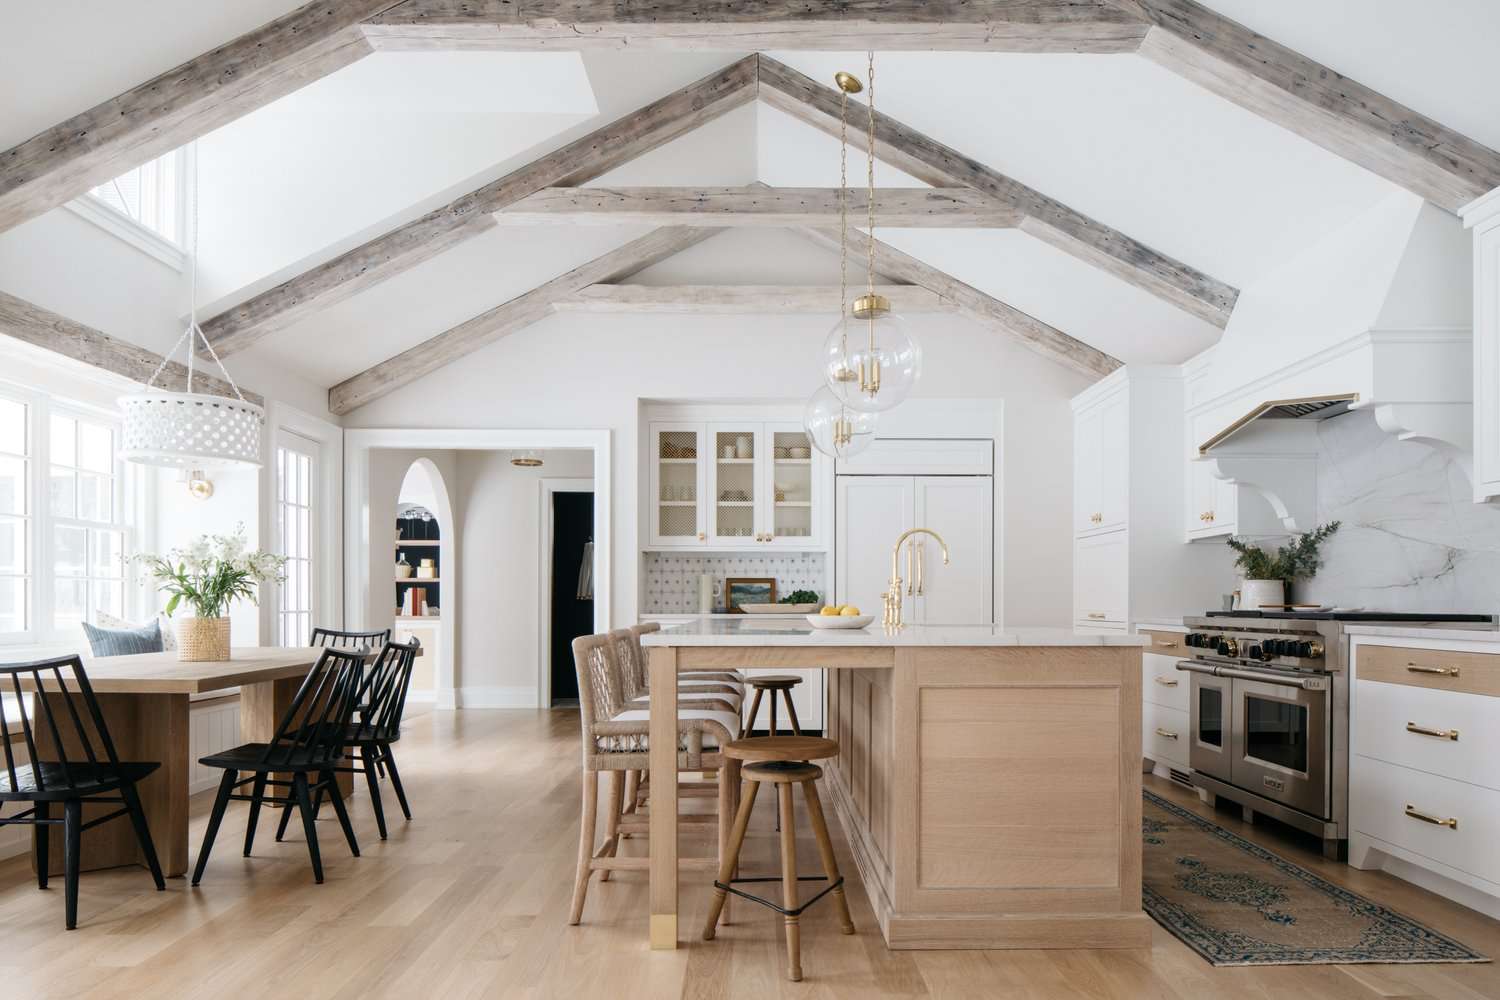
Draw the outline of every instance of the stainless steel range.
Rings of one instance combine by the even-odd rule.
[[[1496,628],[1495,616],[1464,614],[1411,614],[1372,612],[1261,612],[1212,612],[1203,617],[1185,619],[1192,658],[1177,663],[1177,669],[1191,674],[1189,759],[1193,784],[1209,797],[1222,796],[1241,805],[1248,813],[1261,812],[1322,838],[1326,857],[1341,858],[1347,841],[1349,716],[1348,624]]]

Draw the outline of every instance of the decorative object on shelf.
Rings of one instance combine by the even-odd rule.
[[[725,583],[725,594],[729,612],[734,613],[744,613],[740,607],[744,604],[776,604],[776,582],[774,578],[726,578]]]
[[[534,450],[528,449],[513,453],[509,463],[516,467],[529,468],[542,467],[544,463],[538,452]]]
[[[827,385],[842,402],[858,411],[877,412],[891,409],[905,399],[920,376],[921,350],[885,297],[875,293],[875,144],[874,57],[871,51],[867,57],[868,106],[866,139],[867,229],[869,236],[866,291],[847,308],[848,219],[847,138],[848,96],[866,89],[857,78],[843,71],[834,76],[841,93],[840,200],[840,233],[841,291],[839,319],[825,341],[822,372]]]
[[[735,457],[735,449],[733,444],[724,444],[721,448],[721,457],[724,459],[731,459]]]
[[[1241,537],[1230,538],[1227,543],[1237,554],[1235,563],[1244,573],[1239,590],[1238,608],[1245,610],[1285,607],[1287,602],[1286,589],[1288,584],[1313,577],[1322,564],[1319,550],[1321,545],[1340,528],[1340,522],[1333,521],[1298,536],[1290,544],[1281,546],[1273,553]]]
[[[196,617],[177,621],[179,661],[220,661],[229,659],[230,622],[227,613],[234,600],[244,598],[256,603],[256,583],[284,581],[284,557],[262,551],[247,552],[244,526],[240,524],[233,535],[204,535],[185,549],[173,549],[165,556],[138,553],[132,560],[143,563],[162,591],[172,595],[164,610],[170,617],[184,599],[192,606]]]
[[[810,458],[810,448],[804,445],[802,446],[788,446],[788,457],[792,459],[806,460]]]
[[[398,580],[410,579],[413,575],[414,569],[407,560],[404,554],[400,554],[395,566],[395,575]]]
[[[196,320],[196,299],[199,255],[197,196],[198,185],[194,176],[193,188],[190,311],[189,324],[140,392],[120,397],[119,405],[122,411],[121,458],[138,464],[195,469],[229,466],[261,467],[262,434],[265,416],[262,407],[246,401]],[[204,349],[234,393],[236,398],[193,392],[195,361],[200,339]],[[157,379],[179,349],[185,349],[188,391],[176,392],[153,388]]]
[[[735,445],[735,457],[742,459],[749,459],[753,458],[753,439],[748,435],[741,435],[736,438]]]
[[[422,580],[432,580],[436,579],[437,574],[435,562],[432,558],[422,558],[416,570],[416,578]]]

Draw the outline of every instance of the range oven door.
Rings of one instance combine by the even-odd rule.
[[[1329,693],[1324,680],[1292,677],[1263,679],[1239,676],[1232,678],[1232,718],[1231,722],[1232,784],[1306,813],[1325,818],[1329,817],[1331,755]]]
[[[1232,780],[1231,751],[1231,680],[1213,675],[1211,667],[1185,660],[1176,668],[1191,674],[1189,763],[1193,771],[1211,776],[1227,783]]]

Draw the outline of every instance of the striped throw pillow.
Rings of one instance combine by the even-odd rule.
[[[170,621],[165,615],[159,615],[154,619],[158,624],[163,651],[174,651],[176,647],[175,634]],[[137,626],[130,622],[105,612],[96,610],[96,623],[101,627],[107,629],[124,629],[145,628],[145,625]]]
[[[118,629],[103,628],[84,622],[82,626],[95,657],[103,657],[163,651],[162,637],[159,622],[153,619],[147,626]]]

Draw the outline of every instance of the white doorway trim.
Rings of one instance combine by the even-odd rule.
[[[433,699],[439,708],[452,710],[458,706],[455,682],[457,656],[456,647],[458,604],[456,597],[461,570],[456,541],[457,524],[449,485],[432,459],[424,456],[414,460],[403,474],[403,479],[414,469],[420,469],[432,491],[436,517],[440,532],[438,552],[439,576],[447,579],[447,597],[442,605],[447,609],[438,618],[438,646],[433,677],[433,691],[423,693]],[[393,620],[393,637],[399,628]],[[400,498],[398,486],[397,505],[399,510]]]
[[[539,521],[540,535],[538,574],[539,590],[539,635],[538,706],[545,709],[551,706],[551,592],[552,577],[553,495],[560,492],[579,492],[594,493],[593,479],[559,477],[540,479]],[[598,594],[598,582],[596,578],[594,591]]]
[[[612,517],[611,468],[612,459],[611,432],[607,429],[437,429],[379,428],[344,430],[344,586],[345,619],[349,628],[369,628],[371,531],[370,516],[370,454],[373,449],[462,450],[587,449],[592,450],[594,492],[595,588],[594,631],[601,633],[609,630],[611,618]],[[461,652],[455,643],[450,661],[456,666]],[[455,688],[449,688],[450,698],[456,698]],[[455,685],[456,678],[448,676],[447,683]],[[445,621],[458,615],[443,614]]]

